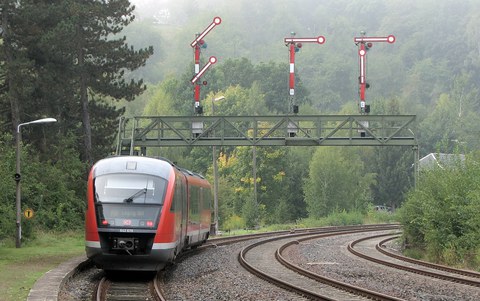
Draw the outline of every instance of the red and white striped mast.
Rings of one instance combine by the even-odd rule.
[[[370,106],[366,105],[365,98],[365,93],[369,85],[366,81],[366,56],[367,52],[373,45],[373,43],[380,42],[387,42],[391,44],[395,42],[395,35],[390,35],[386,37],[365,37],[365,32],[361,31],[361,37],[355,37],[354,40],[359,49],[358,53],[359,55],[359,67],[360,71],[359,82],[360,108],[360,114],[368,114],[370,111]]]
[[[321,36],[316,37],[312,38],[295,38],[295,32],[291,32],[291,38],[285,38],[284,41],[286,46],[289,47],[290,64],[289,87],[290,102],[293,113],[298,113],[298,107],[295,102],[295,53],[299,51],[302,46],[302,43],[316,43],[321,44],[325,43],[325,37]]]
[[[205,28],[203,32],[199,34],[197,34],[195,39],[190,45],[194,50],[194,61],[195,65],[194,70],[194,76],[191,81],[194,85],[194,112],[197,114],[203,114],[203,109],[200,105],[200,89],[201,85],[200,78],[209,67],[217,62],[217,59],[213,56],[209,57],[209,61],[200,71],[200,60],[201,48],[206,48],[206,45],[203,39],[215,26],[219,25],[222,21],[220,17],[215,17],[210,25]]]

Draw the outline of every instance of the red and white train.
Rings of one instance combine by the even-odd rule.
[[[153,271],[162,269],[168,262],[172,262],[182,250],[200,245],[208,239],[211,222],[211,185],[201,176],[177,167],[165,159],[131,156],[119,156],[101,160],[93,166],[88,178],[86,222],[85,226],[86,248],[87,257],[94,261],[96,266],[105,270],[126,270]]]

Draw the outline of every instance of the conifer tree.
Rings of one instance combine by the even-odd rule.
[[[146,88],[142,80],[126,80],[130,72],[144,65],[149,56],[153,53],[153,47],[137,50],[128,45],[124,36],[119,36],[122,30],[134,20],[133,7],[128,0],[22,0],[2,2],[2,14],[3,42],[1,52],[5,76],[4,84],[5,90],[2,102],[11,102],[11,112],[9,118],[15,127],[22,119],[22,115],[33,117],[44,115],[55,117],[59,120],[59,131],[61,135],[74,134],[83,139],[82,158],[89,163],[93,163],[94,157],[92,146],[92,140],[104,150],[104,146],[113,143],[105,139],[111,138],[116,129],[112,122],[123,113],[123,109],[117,109],[112,104],[107,105],[106,100],[116,100],[125,99],[130,102]],[[92,124],[98,132],[92,133]]]
[[[133,21],[134,17],[133,12],[134,8],[128,0],[91,0],[81,1],[65,0],[70,17],[65,23],[66,27],[73,31],[72,44],[74,58],[72,62],[73,72],[72,83],[81,107],[85,153],[85,160],[92,164],[92,142],[91,107],[92,96],[97,95],[105,97],[111,97],[117,100],[124,99],[130,101],[145,90],[145,86],[142,80],[126,82],[125,73],[136,69],[144,65],[147,59],[153,52],[153,47],[136,51],[126,43],[126,37],[117,37],[124,27]]]

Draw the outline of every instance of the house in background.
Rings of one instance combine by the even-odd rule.
[[[419,160],[419,171],[435,168],[433,167],[438,167],[442,168],[455,166],[460,163],[462,166],[465,161],[465,155],[461,154],[455,154],[435,153],[431,153],[424,157]]]

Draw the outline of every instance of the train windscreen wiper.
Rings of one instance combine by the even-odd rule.
[[[124,198],[124,202],[129,203],[133,202],[133,200],[139,196],[143,195],[141,194],[146,194],[147,192],[147,188],[142,188],[142,189],[136,192],[131,196],[125,199]]]

